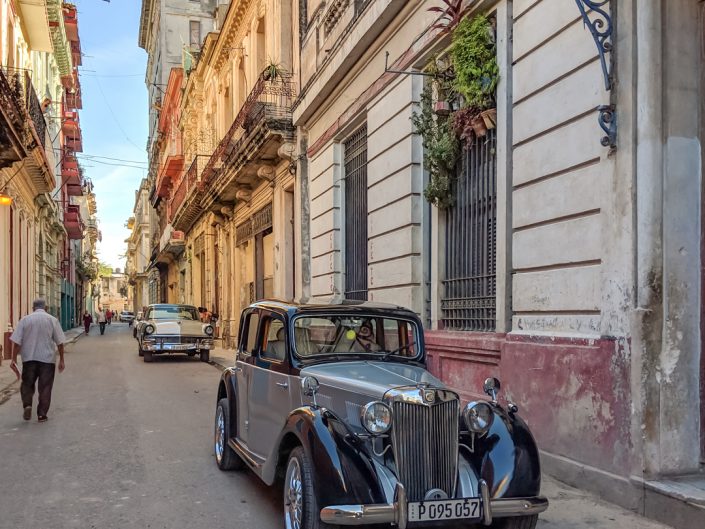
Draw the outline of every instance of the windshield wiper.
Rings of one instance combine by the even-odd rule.
[[[382,359],[386,360],[391,356],[400,352],[405,349],[410,350],[411,347],[415,345],[415,342],[411,342],[409,343],[401,346],[396,349],[387,352],[383,354]]]

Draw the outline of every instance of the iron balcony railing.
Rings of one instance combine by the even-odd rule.
[[[11,113],[15,113],[14,120],[21,119],[24,125],[22,135],[26,147],[31,150],[38,146],[45,147],[47,126],[37,94],[34,88],[28,71],[24,69],[18,69],[6,66],[0,67],[1,74],[0,83],[0,101],[5,109]],[[15,125],[19,127],[20,123],[16,121]]]
[[[291,75],[281,72],[274,73],[268,68],[262,72],[231,126],[218,145],[208,161],[200,180],[202,188],[206,186],[213,181],[221,164],[230,153],[237,153],[248,132],[258,125],[264,124],[276,130],[293,130],[292,119],[292,107],[295,97],[294,83]]]
[[[199,165],[202,170],[204,163],[204,156],[200,155],[195,155],[189,167],[182,177],[179,183],[175,188],[167,207],[167,212],[168,222],[172,222],[177,213],[187,197],[192,191],[201,189],[198,187]]]

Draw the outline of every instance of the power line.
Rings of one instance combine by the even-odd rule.
[[[128,160],[119,158],[115,158],[97,155],[80,153],[76,153],[79,157],[83,157],[89,159],[94,159],[96,158],[109,160],[116,161],[131,163],[148,165],[148,161]]]
[[[143,149],[136,145],[129,137],[122,126],[119,122],[116,115],[111,106],[101,86],[99,78],[96,77],[95,79],[98,86],[100,92],[105,102],[105,103],[118,127],[122,132],[126,140],[136,148],[141,151],[143,151]]]

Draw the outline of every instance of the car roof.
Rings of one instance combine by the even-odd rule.
[[[159,304],[151,304],[146,307],[148,308],[152,308],[171,307],[183,307],[196,309],[196,307],[192,305],[182,304],[157,303]]]
[[[351,313],[385,313],[400,316],[418,318],[417,314],[409,309],[396,305],[384,303],[366,301],[345,299],[339,302],[330,303],[304,304],[274,299],[266,299],[252,303],[250,307],[261,308],[278,312],[284,312],[292,316],[303,313],[314,313],[318,312],[325,313],[337,312],[350,314]]]

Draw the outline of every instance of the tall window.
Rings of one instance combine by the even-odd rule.
[[[367,287],[367,267],[368,263],[367,252],[367,129],[365,124],[350,136],[344,143],[344,157],[345,187],[344,191],[345,211],[345,297],[349,299],[366,300],[368,296]]]
[[[192,48],[200,48],[201,38],[201,25],[200,21],[189,21],[189,43]]]
[[[446,209],[445,258],[444,290],[441,302],[443,328],[458,330],[491,331],[495,330],[496,300],[496,156],[496,129],[491,129],[485,137],[476,139],[473,145],[463,150],[462,162],[458,164],[458,177],[454,184],[456,201],[453,207]]]

